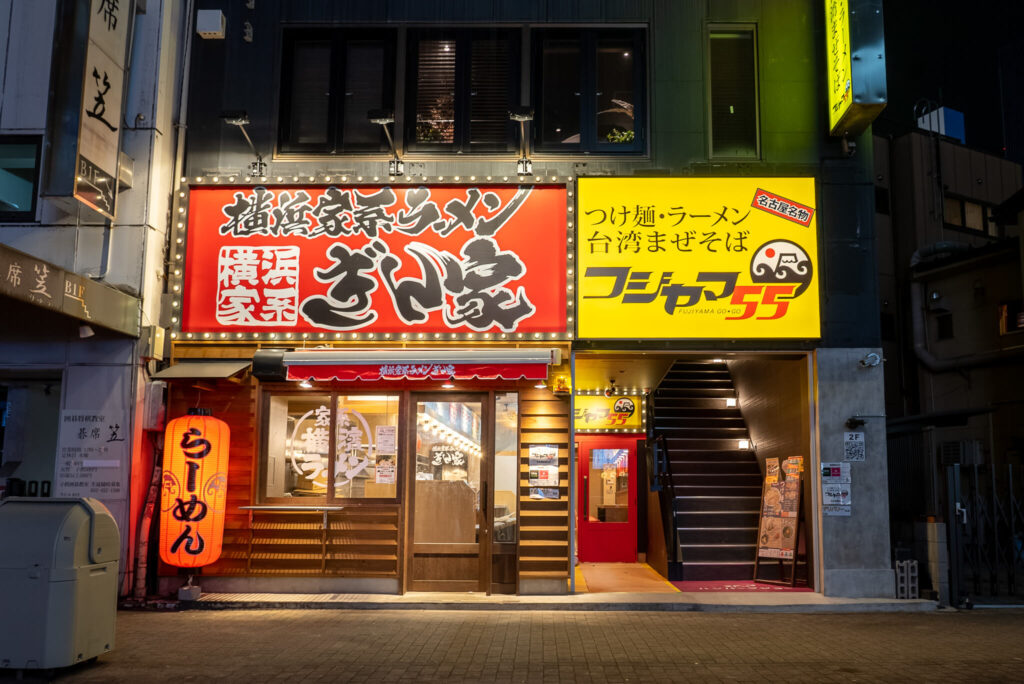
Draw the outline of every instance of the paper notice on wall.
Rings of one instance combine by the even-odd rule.
[[[94,497],[104,501],[124,499],[127,495],[125,484],[130,442],[128,421],[124,413],[115,414],[107,412],[63,410],[61,416],[54,476],[53,497]]]
[[[851,516],[851,505],[825,505],[823,508],[824,515],[829,516]]]
[[[557,487],[559,484],[559,474],[557,466],[536,466],[529,469],[529,485],[543,487]]]
[[[375,469],[375,484],[396,484],[396,456],[388,454],[378,454]]]
[[[844,432],[843,457],[845,461],[864,461],[866,453],[865,442],[865,432]]]
[[[851,475],[850,464],[847,462],[830,462],[821,464],[821,472],[822,484],[849,484],[851,481]]]
[[[378,456],[390,455],[393,456],[397,455],[397,426],[391,425],[377,425],[375,428],[375,436],[376,452]]]
[[[851,496],[851,485],[848,482],[839,484],[822,484],[823,505],[849,505],[852,503]]]
[[[529,465],[531,469],[540,466],[557,466],[558,454],[558,448],[554,445],[533,445],[529,447]]]

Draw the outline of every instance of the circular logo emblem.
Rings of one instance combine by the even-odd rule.
[[[756,250],[750,265],[751,280],[755,283],[778,284],[797,284],[796,290],[787,298],[794,298],[802,294],[810,284],[813,273],[811,260],[802,247],[790,241],[779,239],[766,243]]]
[[[616,413],[624,413],[631,416],[635,410],[635,404],[632,399],[625,397],[621,397],[614,402],[613,411]]]

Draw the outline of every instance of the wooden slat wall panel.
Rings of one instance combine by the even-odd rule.
[[[395,504],[353,504],[340,511],[328,512],[326,528],[323,512],[280,512],[243,510],[239,507],[254,504],[252,492],[256,474],[252,469],[257,461],[256,382],[248,379],[241,383],[224,380],[209,383],[213,390],[200,392],[184,383],[172,385],[169,402],[169,417],[177,417],[196,405],[211,409],[214,416],[227,422],[231,431],[228,490],[223,552],[218,562],[202,569],[202,575],[264,576],[398,577],[399,506]],[[191,350],[191,356],[233,358],[251,356],[253,349],[201,347]],[[177,575],[177,569],[161,565],[161,574]]]
[[[569,415],[568,400],[544,390],[520,390],[520,453],[521,457],[519,571],[521,579],[567,579],[570,567],[568,552],[569,532]],[[558,446],[559,455],[559,500],[530,499],[528,481],[529,459],[529,446],[547,444]]]

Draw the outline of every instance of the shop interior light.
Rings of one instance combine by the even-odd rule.
[[[307,379],[300,382],[298,385],[304,389],[311,389],[313,386],[314,377],[311,377]]]
[[[445,389],[452,389],[455,387],[454,380],[454,376],[451,376],[440,386]]]

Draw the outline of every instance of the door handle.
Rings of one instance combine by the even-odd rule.
[[[962,524],[967,525],[967,518],[968,508],[964,506],[957,500],[955,508],[955,516],[962,516]]]
[[[589,515],[588,502],[589,496],[588,475],[583,475],[583,495],[582,497],[583,513],[581,520],[587,520]]]

